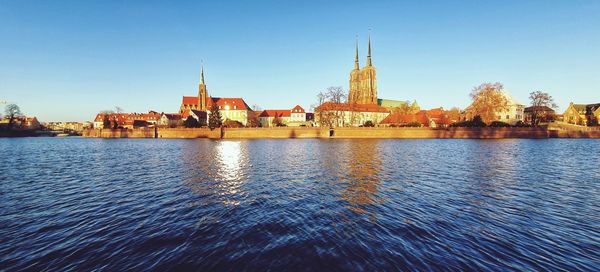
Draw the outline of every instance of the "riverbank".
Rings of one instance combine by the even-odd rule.
[[[31,130],[14,130],[12,131],[0,131],[0,138],[5,138],[24,137],[36,137],[40,135],[35,131]]]
[[[420,128],[385,128],[381,127],[367,128],[342,128],[328,129],[313,127],[282,127],[278,128],[227,128],[211,130],[207,128],[154,128],[132,129],[88,129],[83,132],[83,137],[102,138],[185,138],[236,139],[249,139],[264,138],[269,139],[280,138],[318,138],[322,139],[329,138],[334,139],[369,138],[392,139],[493,139],[516,138],[541,139],[550,138],[600,138],[600,131],[554,130],[545,127],[533,128],[448,128],[442,129]]]

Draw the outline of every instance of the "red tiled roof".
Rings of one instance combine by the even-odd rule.
[[[128,115],[127,118],[129,120],[133,120],[152,121],[158,121],[156,120],[160,119],[161,115],[160,113],[153,111],[149,111],[149,113],[133,113]]]
[[[264,110],[260,113],[259,117],[290,117],[291,115],[291,111],[289,110]]]
[[[385,108],[375,104],[358,104],[338,103],[326,102],[319,106],[315,111],[317,112],[327,110],[347,111],[366,112],[391,112]]]
[[[417,122],[425,126],[429,126],[429,119],[426,113],[426,111],[422,110],[415,114],[400,114],[394,113],[389,115],[380,122],[383,124],[406,124],[414,122]]]
[[[102,122],[104,117],[104,114],[97,114],[94,120],[94,122]]]
[[[295,107],[290,110],[264,110],[260,113],[259,117],[290,117],[292,113],[305,113],[305,111],[301,106],[297,105]]]
[[[173,120],[177,120],[182,119],[182,114],[174,113],[163,113],[164,116],[168,118],[167,119]]]
[[[291,111],[295,113],[305,113],[305,111],[300,105],[296,105]]]
[[[212,107],[212,103],[216,103],[219,107],[220,109],[224,109],[228,106],[229,106],[229,110],[247,110],[250,108],[242,98],[229,98],[209,97],[211,98],[207,98],[207,106],[208,108]]]
[[[441,108],[437,108],[429,110],[426,111],[427,115],[432,118],[441,118],[445,115],[445,111],[440,107]]]
[[[198,97],[196,96],[183,96],[182,104],[187,105],[197,105],[198,103]]]
[[[162,115],[155,111],[151,111],[148,113],[109,113],[111,114],[103,113],[97,114],[94,120],[96,122],[103,122],[106,115],[109,121],[117,121],[118,125],[122,125],[127,123],[131,123],[136,120],[141,121],[157,121],[160,117]]]
[[[181,114],[179,118],[184,119],[186,119],[193,114],[194,115],[199,118],[205,118],[207,115],[207,111],[191,110],[192,109],[185,111]]]
[[[242,98],[230,98],[210,97],[206,97],[206,105],[209,110],[213,103],[216,103],[221,109],[225,109],[228,105],[230,110],[247,110],[250,108]],[[198,105],[198,97],[192,96],[183,96],[182,103],[184,105]]]

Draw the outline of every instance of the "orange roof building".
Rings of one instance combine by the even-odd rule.
[[[296,105],[293,109],[279,110],[271,110],[273,109],[264,110],[258,115],[259,121],[262,127],[270,127],[278,125],[295,126],[307,125],[306,111],[299,105]]]
[[[224,120],[222,121],[230,120],[239,122],[246,126],[249,117],[253,115],[253,112],[246,102],[241,98],[232,98],[210,97],[208,94],[204,77],[204,71],[202,66],[200,77],[200,83],[198,89],[198,96],[183,96],[179,112],[185,119],[191,110],[202,111],[207,113],[207,119],[213,105],[217,106]]]
[[[370,121],[373,124],[378,124],[391,113],[389,110],[376,104],[356,104],[340,103],[326,102],[315,109],[315,122],[321,126],[335,127],[356,126],[360,126]]]

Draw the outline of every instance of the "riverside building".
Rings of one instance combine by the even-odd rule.
[[[249,118],[254,118],[254,113],[244,100],[241,98],[232,98],[210,97],[208,94],[204,77],[204,71],[203,66],[201,67],[200,82],[198,89],[198,96],[183,96],[182,103],[179,112],[182,116],[190,116],[189,110],[193,110],[207,113],[205,114],[207,124],[211,108],[215,103],[216,104],[224,121],[236,121],[246,126]]]
[[[395,110],[400,107],[407,106],[409,102],[385,99],[378,99],[378,95],[376,69],[372,62],[371,38],[369,37],[366,65],[361,69],[359,59],[358,41],[357,40],[354,68],[350,73],[347,103],[326,102],[318,106],[315,110],[315,124],[322,126],[338,127],[351,126],[362,126],[368,123],[377,125]],[[416,101],[412,104],[416,107],[414,110],[419,111]]]

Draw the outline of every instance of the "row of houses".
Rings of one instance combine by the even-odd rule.
[[[369,121],[376,126],[393,127],[397,126],[446,127],[458,121],[469,119],[465,112],[459,112],[455,110],[446,110],[441,107],[428,110],[421,110],[417,107],[408,112],[398,112],[398,108],[370,107],[363,105],[357,105],[353,107],[344,103],[326,103],[319,107],[317,115],[306,111],[299,104],[291,109],[279,110],[263,110],[256,113],[246,106],[240,107],[236,104],[246,105],[240,97],[240,103],[233,103],[224,98],[219,108],[224,119],[238,122],[245,126],[248,125],[248,116],[256,116],[260,127],[293,126],[315,126],[322,125],[323,118],[331,118],[330,126],[358,126],[363,125]],[[519,122],[531,124],[534,111],[544,123],[557,120],[576,125],[596,125],[600,117],[600,103],[594,104],[577,104],[571,103],[565,112],[557,115],[553,109],[548,107],[526,107],[518,103],[510,103],[508,109],[497,114],[497,121],[508,123],[513,125]],[[182,126],[184,122],[189,116],[198,120],[208,120],[208,112],[189,109],[179,113],[159,113],[153,110],[146,113],[101,113],[97,115],[93,123],[93,128],[119,127],[126,128],[149,127],[147,126],[173,127]],[[83,123],[73,122],[63,122],[59,123],[48,123],[47,128],[65,129],[80,131],[85,127]],[[15,124],[20,127],[32,129],[39,128],[39,123],[35,117],[20,117],[15,120]],[[2,122],[7,123],[6,118]]]
[[[16,116],[12,121],[12,125],[11,129],[33,130],[37,130],[41,129],[41,124],[36,117],[18,116]],[[10,117],[5,117],[1,119],[0,120],[0,129],[8,127],[10,121]]]
[[[162,127],[181,127],[188,118],[193,118],[202,124],[207,124],[212,110],[218,110],[226,126],[259,126],[264,127],[287,126],[325,126],[334,127],[357,126],[413,126],[437,128],[449,126],[459,121],[469,120],[475,117],[469,115],[469,108],[462,112],[456,109],[448,110],[441,108],[422,110],[415,101],[412,102],[377,98],[375,69],[369,61],[368,75],[371,85],[352,84],[358,75],[360,80],[360,73],[356,73],[357,65],[351,74],[351,89],[348,95],[348,102],[344,103],[325,102],[315,108],[315,113],[306,112],[299,104],[290,109],[278,109],[254,110],[241,98],[212,97],[208,95],[202,67],[197,96],[183,96],[178,113],[160,113],[152,110],[147,113],[99,113],[93,123],[93,128],[131,128],[155,126]],[[600,104],[571,104],[563,115],[557,115],[550,107],[526,107],[506,92],[502,92],[508,103],[504,110],[495,113],[495,120],[513,125],[521,122],[532,123],[534,114],[544,122],[559,120],[578,125],[594,125],[600,117]]]
[[[93,123],[89,122],[82,123],[80,122],[49,122],[41,124],[45,127],[45,128],[50,130],[57,131],[71,131],[81,133],[84,129],[93,127]]]
[[[163,127],[174,127],[180,125],[182,118],[180,114],[160,113],[154,111],[150,111],[147,113],[101,113],[97,114],[93,122],[93,128],[127,128],[152,127],[156,126]]]

